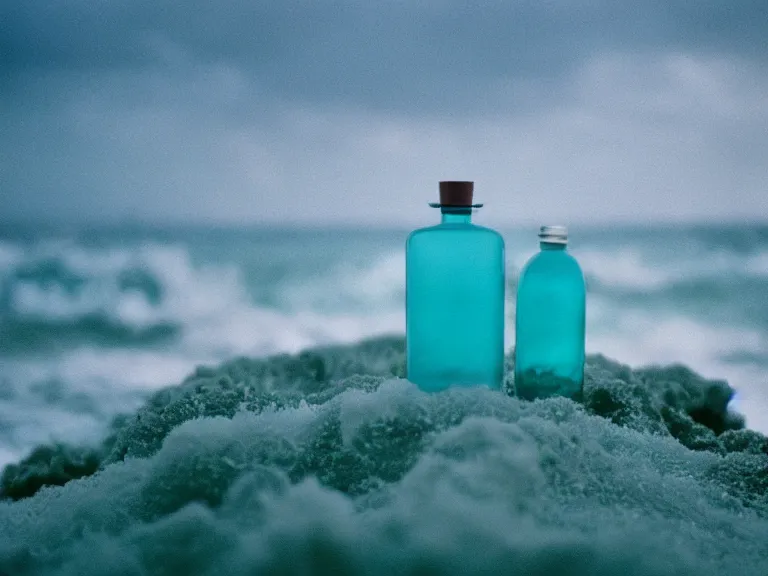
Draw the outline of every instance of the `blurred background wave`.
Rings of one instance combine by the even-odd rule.
[[[150,391],[179,381],[201,363],[216,363],[237,355],[255,356],[295,351],[318,344],[356,341],[371,335],[404,333],[404,230],[177,227],[152,228],[147,226],[42,228],[17,225],[0,233],[0,465],[16,459],[36,445],[56,439],[84,443],[99,441],[115,414],[134,412]],[[747,415],[748,426],[768,432],[768,307],[768,226],[657,226],[611,228],[583,227],[571,230],[571,250],[584,267],[589,289],[587,347],[634,366],[656,363],[685,363],[709,377],[726,378],[738,391],[733,407]],[[506,348],[514,345],[514,293],[516,272],[537,249],[536,229],[505,229],[509,278]]]

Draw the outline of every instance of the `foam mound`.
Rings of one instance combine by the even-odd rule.
[[[424,394],[403,378],[403,341],[399,338],[380,338],[349,347],[332,347],[262,360],[236,359],[217,368],[200,368],[181,385],[156,393],[137,414],[116,425],[116,432],[97,449],[40,449],[35,457],[6,469],[0,506],[0,574],[112,575],[181,574],[464,574],[661,575],[712,574],[765,575],[768,564],[768,442],[726,409],[733,392],[725,382],[705,380],[682,366],[633,370],[599,356],[589,357],[583,405],[561,398],[527,402],[487,389],[454,389],[438,394]],[[69,460],[86,461],[74,474],[59,474]],[[509,375],[505,392],[515,386]]]

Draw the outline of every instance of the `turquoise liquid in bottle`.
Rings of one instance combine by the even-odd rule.
[[[472,182],[440,182],[440,203],[431,206],[440,208],[442,219],[440,224],[412,232],[406,243],[406,322],[407,378],[426,391],[440,391],[454,385],[465,386],[484,385],[496,389],[500,388],[503,376],[504,342],[504,307],[505,273],[504,243],[501,235],[490,229],[475,225],[471,221],[472,209],[482,205],[472,205]]]
[[[543,226],[539,235],[541,251],[529,260],[521,272],[518,284],[516,310],[515,384],[517,396],[529,400],[557,395],[580,399],[582,394],[585,351],[585,327],[586,293],[584,277],[578,263],[567,251],[567,230],[559,226]]]

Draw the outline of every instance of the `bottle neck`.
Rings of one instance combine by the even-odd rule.
[[[470,224],[471,222],[472,209],[456,208],[449,208],[443,207],[441,210],[442,215],[441,224]]]
[[[567,245],[563,243],[545,242],[540,242],[540,247],[541,251],[565,251]]]

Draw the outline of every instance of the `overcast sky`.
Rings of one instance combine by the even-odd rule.
[[[424,203],[436,199],[438,179],[475,179],[477,200],[486,202],[485,219],[501,222],[557,222],[768,219],[768,2],[764,0],[507,1],[479,2],[394,0],[357,2],[224,0],[169,2],[162,0],[6,0],[0,3],[0,219],[261,222],[332,222],[409,223],[433,216]]]

